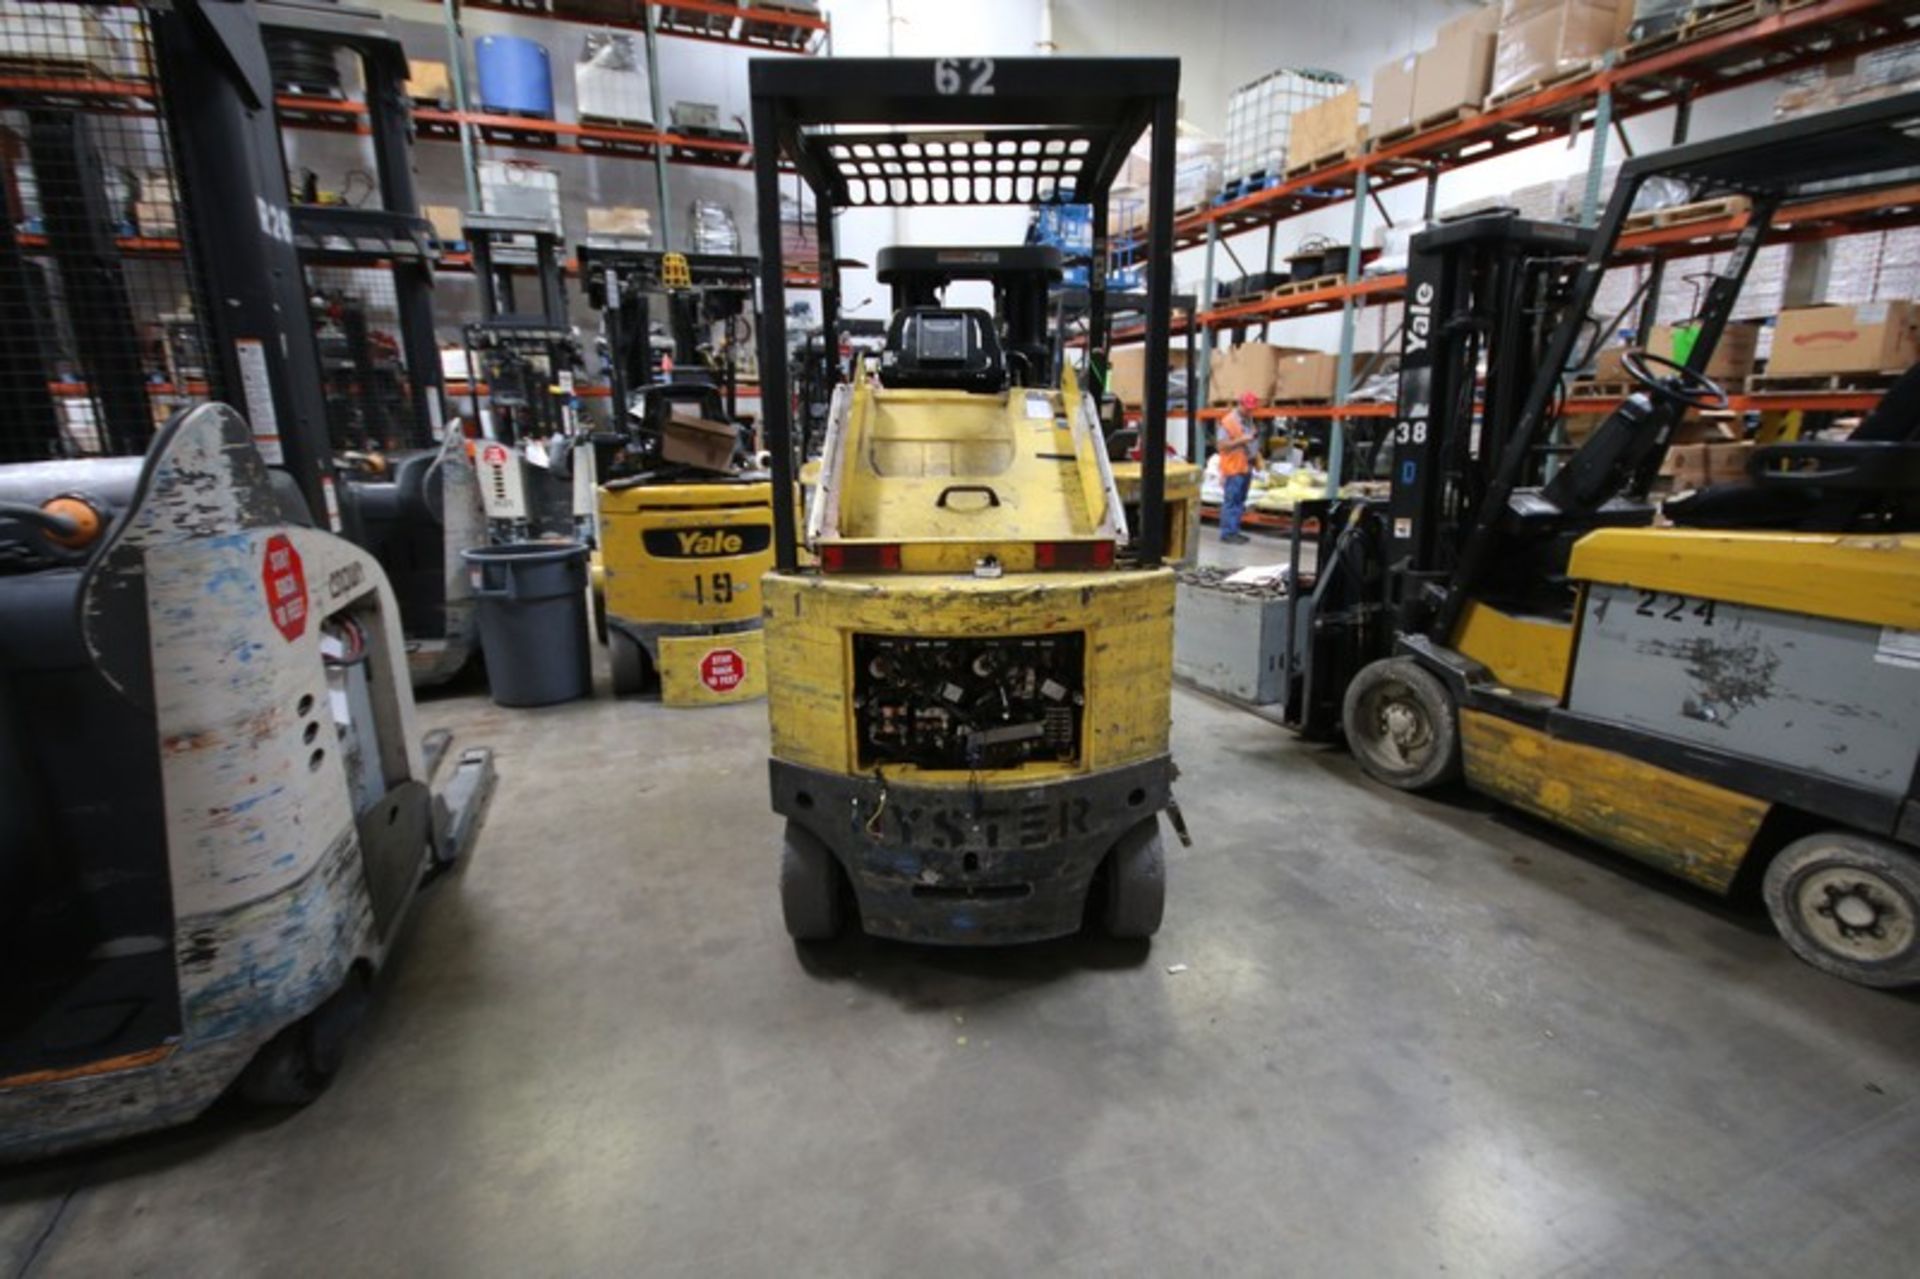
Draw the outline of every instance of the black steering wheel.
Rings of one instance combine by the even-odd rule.
[[[1674,360],[1655,355],[1641,347],[1624,352],[1621,363],[1626,373],[1655,397],[1686,409],[1723,410],[1729,406],[1728,394],[1716,382]],[[1661,376],[1655,370],[1667,372],[1670,376]]]

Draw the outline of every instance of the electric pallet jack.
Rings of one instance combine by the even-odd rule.
[[[302,1104],[325,1087],[424,879],[470,849],[494,785],[490,750],[450,754],[444,733],[423,744],[416,730],[397,600],[371,553],[307,524],[297,493],[286,501],[238,414],[212,403],[175,415],[143,458],[19,464],[0,469],[0,923],[0,1160],[36,1156],[187,1121],[232,1087],[263,1103]]]
[[[1729,397],[1704,374],[1774,217],[1788,200],[1898,182],[1920,161],[1920,95],[1909,94],[1629,160],[1597,231],[1491,214],[1433,228],[1414,238],[1388,498],[1319,504],[1295,530],[1318,520],[1317,571],[1306,565],[1296,530],[1285,719],[1308,735],[1343,735],[1365,771],[1388,786],[1421,791],[1454,779],[1719,894],[1757,893],[1791,949],[1814,966],[1867,986],[1920,983],[1920,372],[1911,373],[1848,440],[1760,445],[1748,481],[1665,502],[1661,524],[1650,491],[1676,425],[1688,412],[1725,410]],[[1564,370],[1581,367],[1593,304],[1640,190],[1654,178],[1686,182],[1697,199],[1738,193],[1753,203],[1748,222],[1705,295],[1698,339],[1684,364],[1636,350],[1624,362],[1638,389],[1576,450],[1552,444]]]
[[[800,942],[828,940],[854,921],[871,935],[944,944],[1010,943],[1072,934],[1090,917],[1115,937],[1146,939],[1161,925],[1166,871],[1158,814],[1173,807],[1169,748],[1174,574],[1165,564],[1164,450],[1172,152],[1179,63],[1170,59],[1001,59],[984,65],[994,95],[950,94],[944,61],[841,59],[831,66],[756,59],[751,68],[762,257],[765,351],[785,353],[778,215],[779,163],[791,162],[819,201],[822,263],[833,263],[833,206],[1029,204],[1055,194],[1091,204],[1103,224],[1108,189],[1130,147],[1151,124],[1155,142],[1146,402],[1138,527],[1127,525],[1092,397],[1060,362],[1047,325],[1047,289],[1063,268],[1052,247],[893,247],[876,264],[894,299],[883,353],[833,390],[824,451],[805,523],[806,563],[791,515],[797,459],[784,364],[762,369],[778,567],[765,580],[773,808],[787,821],[779,875],[786,928]],[[992,285],[993,310],[949,305],[945,286],[973,279]],[[836,350],[837,268],[823,276],[823,341]],[[897,164],[926,174],[909,180],[877,176]]]

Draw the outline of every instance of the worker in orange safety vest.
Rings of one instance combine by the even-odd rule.
[[[1257,433],[1251,422],[1260,400],[1251,391],[1241,394],[1238,407],[1225,415],[1216,434],[1215,448],[1220,464],[1219,469],[1224,493],[1220,517],[1220,540],[1225,543],[1241,544],[1250,541],[1240,530],[1251,483],[1251,459],[1258,447]]]

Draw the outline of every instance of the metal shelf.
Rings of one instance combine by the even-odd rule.
[[[1870,412],[1879,402],[1883,392],[1843,390],[1729,395],[1729,410],[1737,413],[1783,411],[1842,413]],[[1328,403],[1265,405],[1253,411],[1256,418],[1357,419],[1394,417],[1397,405],[1385,402],[1357,402],[1340,405]],[[1566,401],[1562,410],[1568,414],[1605,414],[1623,402],[1617,398],[1579,398]],[[1218,420],[1228,410],[1223,406],[1200,410],[1202,421]],[[1169,410],[1169,417],[1186,417],[1186,410]],[[1126,410],[1127,420],[1138,419],[1138,410]]]
[[[1361,279],[1351,283],[1338,283],[1321,288],[1234,304],[1200,312],[1201,325],[1209,329],[1238,327],[1283,318],[1291,318],[1339,310],[1350,301],[1363,305],[1397,300],[1404,296],[1407,280],[1404,272]]]
[[[492,145],[609,158],[653,159],[664,147],[668,163],[741,170],[751,161],[750,143],[698,138],[657,130],[601,124],[591,124],[416,106],[412,112],[420,140],[457,143],[461,124],[473,126],[482,142]],[[367,108],[362,102],[283,95],[276,97],[276,107],[284,125],[326,131],[365,133]]]
[[[1229,203],[1195,210],[1175,220],[1175,249],[1201,245],[1212,230],[1224,236],[1269,226],[1304,213],[1351,200],[1362,174],[1368,189],[1375,192],[1569,134],[1590,124],[1600,94],[1608,93],[1614,119],[1671,107],[1682,101],[1920,37],[1920,8],[1905,0],[1816,0],[1778,11],[1756,9],[1754,18],[1702,39],[1671,46],[1613,66],[1599,65],[1586,73],[1500,103],[1468,117],[1307,172]]]
[[[831,25],[824,16],[774,8],[739,5],[716,0],[633,0],[627,7],[633,16],[608,15],[605,5],[585,6],[562,0],[464,0],[466,8],[642,32],[646,31],[645,10],[654,9],[656,32],[660,35],[780,52],[811,54],[823,52]]]

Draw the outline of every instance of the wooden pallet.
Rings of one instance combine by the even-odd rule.
[[[1538,77],[1489,97],[1486,104],[1487,110],[1494,110],[1518,99],[1564,84],[1577,80],[1590,74],[1596,65],[1592,59],[1577,64],[1568,66],[1546,76]]]
[[[1263,296],[1270,300],[1278,300],[1305,293],[1337,287],[1344,283],[1344,276],[1339,274],[1329,274],[1301,281],[1296,281],[1274,287]]]
[[[1604,400],[1625,399],[1637,389],[1636,384],[1625,381],[1582,379],[1569,384],[1567,395],[1568,400]]]
[[[1453,109],[1435,114],[1370,139],[1367,150],[1378,152],[1415,136],[1438,130],[1479,116],[1483,112],[1480,107],[1472,105],[1461,105]]]
[[[1746,379],[1745,390],[1750,395],[1883,390],[1904,374],[1904,370],[1878,372],[1857,372],[1826,374],[1753,374]]]
[[[589,113],[579,115],[579,123],[583,125],[650,132],[655,128],[651,121],[640,121],[597,114]]]
[[[1631,43],[1625,49],[1622,60],[1628,62],[1646,57],[1677,45],[1691,42],[1755,20],[1764,15],[1777,11],[1780,7],[1776,0],[1734,0],[1734,2],[1691,11],[1677,24],[1659,33]]]
[[[1653,210],[1654,227],[1667,228],[1744,216],[1751,212],[1752,202],[1748,197],[1735,195]]]
[[[1288,167],[1284,174],[1288,180],[1354,159],[1360,153],[1363,143],[1358,143],[1327,152],[1309,161]]]
[[[1751,200],[1743,196],[1728,196],[1643,211],[1628,215],[1623,228],[1630,232],[1670,228],[1722,220],[1747,215],[1751,210]]]

